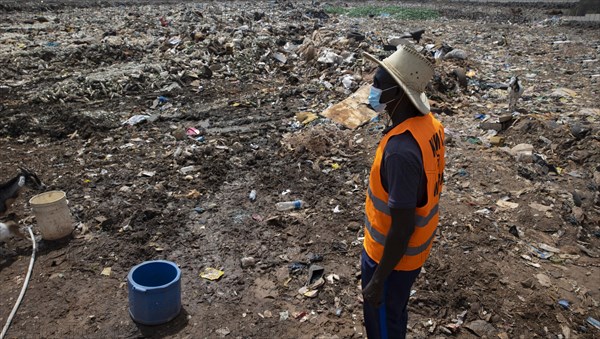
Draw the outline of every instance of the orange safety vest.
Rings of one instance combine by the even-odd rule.
[[[424,169],[427,181],[427,204],[416,208],[415,230],[410,239],[407,250],[394,269],[404,271],[419,269],[427,259],[432,246],[439,219],[439,199],[441,192],[445,162],[444,131],[442,124],[430,114],[409,118],[388,132],[379,143],[373,164],[371,168],[369,187],[367,192],[365,210],[365,230],[364,247],[370,258],[379,263],[382,257],[387,233],[391,226],[391,216],[388,201],[389,195],[382,186],[380,174],[380,167],[386,144],[391,137],[409,131],[417,142],[421,151]]]

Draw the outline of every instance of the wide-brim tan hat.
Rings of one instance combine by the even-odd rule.
[[[430,113],[430,107],[428,99],[424,92],[427,85],[434,75],[434,66],[422,55],[417,52],[412,46],[398,46],[398,50],[382,61],[378,60],[374,55],[364,52],[365,57],[378,64],[386,70],[402,88],[419,111],[424,115]]]

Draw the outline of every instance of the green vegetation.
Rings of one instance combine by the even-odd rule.
[[[381,7],[375,6],[347,7],[332,7],[334,6],[325,8],[326,13],[341,15],[346,15],[352,17],[383,16],[389,16],[397,19],[408,20],[425,20],[438,18],[439,14],[437,11],[429,9],[407,8],[397,7],[399,6],[385,6]]]

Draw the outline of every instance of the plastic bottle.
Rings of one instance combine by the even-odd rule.
[[[276,205],[277,210],[282,211],[294,209],[300,209],[304,207],[305,206],[305,202],[301,200],[296,200],[294,201],[278,202]]]

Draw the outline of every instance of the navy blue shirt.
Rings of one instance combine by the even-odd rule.
[[[389,195],[388,205],[390,208],[403,209],[421,207],[426,203],[426,180],[420,147],[410,132],[405,133],[391,137],[385,147],[380,169],[380,174],[383,188]]]

